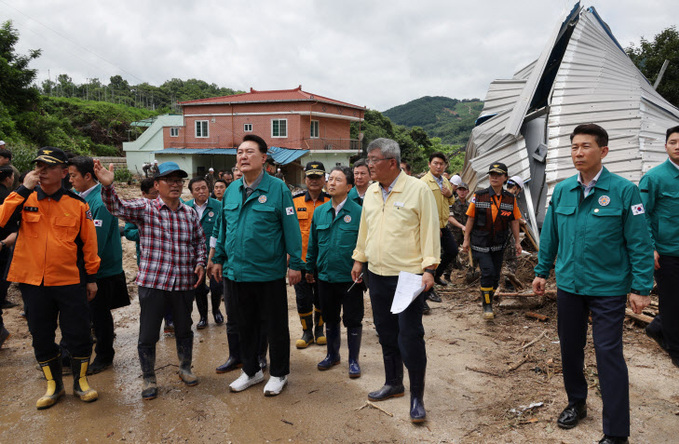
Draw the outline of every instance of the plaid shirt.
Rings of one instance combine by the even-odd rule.
[[[116,193],[112,186],[102,187],[102,199],[110,213],[138,226],[140,239],[141,257],[138,276],[136,282],[139,286],[168,291],[176,290],[181,291],[192,290],[196,280],[194,270],[197,265],[205,266],[206,258],[205,237],[196,210],[181,203],[176,211],[170,210],[159,197],[155,200],[141,199],[122,200]]]

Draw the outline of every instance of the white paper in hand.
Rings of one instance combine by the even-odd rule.
[[[392,304],[390,309],[391,313],[396,314],[403,312],[416,298],[424,289],[426,287],[422,283],[422,276],[412,273],[400,271],[397,286]]]

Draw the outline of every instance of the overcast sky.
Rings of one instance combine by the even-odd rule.
[[[0,0],[0,21],[11,20],[20,33],[18,52],[24,54],[30,49],[42,49],[42,56],[30,66],[38,69],[39,82],[65,72],[78,84],[97,77],[105,84],[112,75],[120,74],[131,84],[146,82],[156,86],[172,78],[195,78],[233,89],[289,89],[301,85],[306,91],[382,111],[426,95],[440,95],[455,98],[484,98],[490,82],[497,78],[510,78],[514,72],[538,57],[552,31],[576,2],[560,0],[473,0],[469,1],[445,0],[246,0],[140,0],[94,1],[68,0]],[[676,7],[676,0],[593,0],[582,5],[594,6],[624,48],[642,38],[652,39],[659,31],[676,24],[669,15]]]

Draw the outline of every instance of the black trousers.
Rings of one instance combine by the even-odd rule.
[[[500,279],[504,252],[503,250],[494,252],[492,251],[487,253],[475,251],[472,250],[472,256],[474,260],[478,262],[481,273],[480,284],[481,287],[492,288],[497,289]]]
[[[623,326],[626,304],[626,295],[609,297],[578,295],[557,289],[558,331],[560,342],[564,383],[570,405],[586,401],[588,387],[584,372],[584,349],[587,338],[588,318],[591,311],[593,338],[600,386],[603,404],[603,431],[605,435],[620,436],[629,436],[630,425],[629,388],[628,372],[623,353]]]
[[[232,282],[232,299],[235,303],[237,315],[237,322],[240,339],[243,367],[243,371],[251,377],[260,369],[258,358],[260,348],[261,329],[263,324],[269,346],[270,360],[270,375],[280,377],[287,375],[290,371],[290,336],[288,323],[287,296],[284,278],[272,281],[262,282]]]
[[[217,282],[213,279],[210,279],[209,286],[205,284],[205,280],[195,291],[195,298],[198,311],[201,318],[206,318],[208,310],[208,300],[207,296],[209,292],[211,296],[212,312],[215,314],[220,311],[220,307],[223,291],[223,285]]]
[[[92,343],[90,331],[90,318],[85,285],[81,284],[48,287],[25,284],[20,284],[28,326],[33,339],[33,346],[36,359],[40,362],[49,360],[59,355],[61,349],[55,342],[55,334],[58,321],[64,341],[68,344],[69,351],[73,357],[90,357],[92,349]]]
[[[118,276],[103,278],[97,280],[97,284],[98,290],[95,298],[89,302],[90,315],[97,340],[95,347],[96,358],[103,362],[111,362],[115,354],[113,346],[114,336],[114,329],[113,318],[111,312],[111,305],[117,286],[117,282]]]
[[[662,336],[666,350],[672,358],[679,359],[679,322],[677,322],[679,315],[679,257],[673,256],[659,255],[659,262],[660,268],[655,271],[655,275],[659,299],[659,313],[649,325],[646,329]]]
[[[139,286],[139,302],[141,307],[138,346],[143,347],[154,347],[160,336],[160,329],[167,307],[171,308],[175,330],[175,337],[177,341],[193,338],[191,313],[193,305],[194,290],[180,291],[168,291]]]
[[[322,280],[318,280],[319,294],[321,306],[324,318],[326,324],[335,325],[340,323],[340,314],[343,309],[342,321],[345,327],[348,328],[360,327],[364,314],[363,288],[357,284],[354,286],[353,282],[335,283],[330,283]],[[347,291],[353,284],[351,291]]]
[[[304,314],[313,313],[314,307],[321,308],[319,297],[318,280],[314,284],[310,284],[303,278],[299,283],[294,285],[296,296],[297,310],[299,314]]]
[[[441,234],[440,243],[441,241],[441,260],[436,270],[436,276],[438,277],[444,274],[445,271],[449,264],[453,262],[458,253],[458,246],[452,233],[446,226],[440,230]]]
[[[424,294],[420,294],[417,299],[412,302],[408,308],[399,314],[392,314],[390,310],[393,300],[399,276],[380,276],[369,271],[369,291],[373,312],[374,321],[384,357],[392,356],[400,357],[407,368],[411,371],[425,371],[427,360],[422,319],[424,304]]]

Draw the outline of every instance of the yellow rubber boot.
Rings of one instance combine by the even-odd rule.
[[[483,318],[486,320],[490,320],[494,319],[494,313],[492,307],[492,301],[494,292],[492,287],[481,287],[482,298],[483,312]]]
[[[313,312],[307,313],[299,313],[301,323],[303,330],[303,334],[301,338],[296,341],[296,348],[302,349],[307,347],[314,342],[313,327]]]
[[[71,364],[74,381],[74,395],[78,396],[83,402],[92,402],[98,400],[98,395],[97,391],[91,388],[88,383],[87,377],[86,375],[90,357],[72,357]]]
[[[37,401],[36,406],[38,410],[46,409],[56,404],[59,398],[64,395],[65,392],[62,379],[62,372],[61,355],[44,362],[39,362],[41,368],[47,381],[47,392]]]
[[[321,345],[327,345],[327,339],[325,335],[323,326],[324,322],[322,315],[321,310],[317,308],[314,308],[314,316],[315,328],[314,332],[316,344]]]

